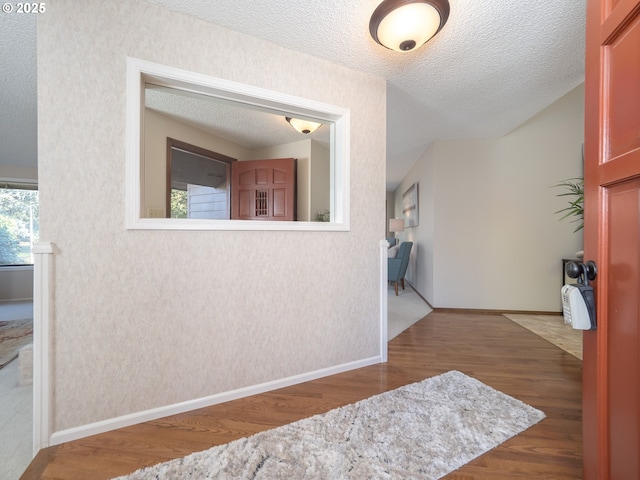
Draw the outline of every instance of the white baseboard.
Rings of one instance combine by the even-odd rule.
[[[286,378],[217,394],[201,398],[166,406],[126,415],[65,430],[53,433],[49,442],[51,446],[118,429],[168,416],[174,415],[266,392],[333,375],[383,362],[380,356],[369,358],[301,374]]]

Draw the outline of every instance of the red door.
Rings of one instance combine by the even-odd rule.
[[[234,162],[231,169],[231,218],[249,220],[296,220],[296,161],[292,158],[257,160]]]
[[[640,147],[640,0],[588,0],[587,10],[585,164],[585,258],[596,260],[599,272],[595,283],[598,330],[584,332],[583,396],[584,453],[584,479],[640,480]]]

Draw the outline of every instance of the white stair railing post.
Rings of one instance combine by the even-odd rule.
[[[380,356],[382,362],[387,362],[388,356],[388,264],[387,260],[388,254],[388,242],[385,240],[381,240],[380,243],[380,324]]]
[[[32,251],[34,258],[34,311],[33,336],[34,340],[33,353],[33,457],[37,454],[40,449],[48,447],[50,442],[50,399],[51,392],[49,362],[51,307],[53,248],[53,244],[46,242],[38,242],[33,245]]]

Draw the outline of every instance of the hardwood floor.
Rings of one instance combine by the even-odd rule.
[[[451,370],[458,370],[545,412],[547,416],[543,421],[443,478],[456,480],[533,478],[582,479],[581,361],[542,338],[500,315],[449,313],[433,312],[390,342],[388,363],[368,367],[271,392],[141,424],[41,450],[21,479],[106,479],[132,472],[139,468],[179,457],[261,431],[279,426],[389,390]]]

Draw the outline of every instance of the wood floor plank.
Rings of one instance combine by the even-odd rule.
[[[182,456],[304,418],[452,370],[458,370],[545,412],[546,418],[536,425],[446,476],[448,480],[537,478],[582,479],[581,385],[582,361],[500,315],[472,314],[461,312],[433,312],[389,343],[389,363],[376,365],[259,395],[185,413],[86,438],[41,451],[21,478],[51,480],[106,479],[132,472],[139,468]]]

